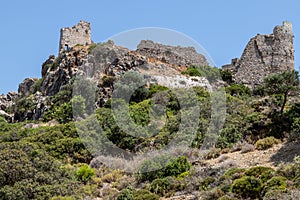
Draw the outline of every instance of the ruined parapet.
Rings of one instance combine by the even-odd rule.
[[[261,35],[259,34],[250,40],[245,49],[240,59],[233,59],[231,64],[223,66],[222,69],[227,69],[232,71],[234,75],[235,82],[241,84],[247,85],[252,88],[262,83],[265,77],[273,73],[276,73],[294,69],[294,58],[293,37],[292,24],[288,22],[283,22],[283,25],[275,27],[272,34],[266,35]]]
[[[78,24],[70,28],[62,28],[61,31],[60,36],[59,53],[60,53],[64,50],[66,50],[73,47],[77,45],[89,45],[92,43],[91,36],[91,32],[90,23],[86,22],[81,20]]]
[[[207,60],[206,59],[203,55],[198,53],[194,47],[188,47],[174,46],[166,45],[154,42],[150,40],[142,40],[139,44],[137,48],[138,53],[151,59],[151,58],[162,61],[162,62],[173,65],[180,66],[188,66],[192,65],[207,66],[209,65]]]

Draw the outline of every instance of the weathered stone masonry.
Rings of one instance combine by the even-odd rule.
[[[261,35],[259,34],[251,39],[247,45],[240,59],[232,59],[232,63],[228,65],[223,66],[222,69],[228,69],[232,71],[234,75],[234,79],[236,83],[243,84],[247,85],[252,88],[262,83],[264,78],[270,74],[275,73],[282,72],[286,70],[290,70],[294,69],[294,54],[293,39],[294,37],[292,29],[292,24],[288,22],[283,22],[283,25],[275,27],[272,34],[266,35]]]
[[[61,52],[66,48],[71,48],[79,44],[80,45],[89,45],[92,43],[91,36],[91,30],[90,23],[81,20],[78,24],[70,28],[62,28],[61,31],[60,37],[59,52]]]

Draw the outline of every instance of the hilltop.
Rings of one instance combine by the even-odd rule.
[[[221,69],[209,65],[208,60],[193,47],[173,46],[142,39],[135,50],[120,46],[111,41],[95,44],[91,38],[91,28],[88,22],[80,21],[76,26],[61,29],[58,56],[52,55],[41,66],[41,78],[27,78],[20,84],[17,92],[0,95],[0,199],[131,199],[221,199],[292,199],[299,198],[299,164],[300,103],[298,72],[294,70],[294,57],[292,25],[287,22],[275,27],[273,33],[268,35],[258,35],[250,39],[241,58],[232,60],[231,65],[226,65]]]

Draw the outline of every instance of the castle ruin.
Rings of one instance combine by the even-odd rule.
[[[273,73],[277,73],[285,71],[294,69],[294,54],[293,39],[294,37],[292,29],[292,24],[288,22],[283,22],[283,25],[275,27],[272,34],[266,35],[261,35],[259,34],[251,39],[247,45],[240,59],[236,58],[232,60],[231,64],[222,67],[223,70],[229,70],[233,72],[235,82],[240,84],[244,84],[252,88],[263,83],[264,78],[269,75]]]
[[[82,20],[79,23],[74,26],[70,28],[62,28],[60,32],[60,36],[59,53],[60,53],[64,50],[66,50],[73,47],[77,45],[89,45],[92,43],[91,36],[91,30],[90,23],[89,23]]]

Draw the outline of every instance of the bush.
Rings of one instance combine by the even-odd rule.
[[[117,197],[116,200],[132,200],[134,199],[133,192],[131,188],[125,188],[127,189],[123,189]]]
[[[208,190],[209,186],[215,182],[217,180],[213,177],[209,177],[211,176],[207,177],[200,181],[199,186],[199,190]]]
[[[233,84],[225,88],[226,93],[230,94],[232,96],[238,96],[251,95],[251,91],[250,88],[244,85],[240,84]]]
[[[272,136],[271,137],[267,137],[262,139],[259,139],[255,144],[255,148],[259,150],[265,150],[269,148],[273,147],[273,145],[281,143],[279,142],[281,141],[277,139]]]
[[[134,200],[159,200],[159,196],[150,192],[150,191],[143,189],[142,190],[138,190],[134,192]]]
[[[233,79],[233,72],[230,70],[220,70],[221,76],[223,81],[224,81],[229,84],[232,84],[234,82]]]
[[[259,197],[260,196],[260,192],[262,188],[262,181],[254,177],[246,176],[241,177],[243,178],[237,179],[235,180],[231,186],[230,191],[242,197],[243,198],[250,198],[254,199]]]
[[[274,173],[274,170],[273,169],[269,167],[260,166],[256,166],[251,168],[246,171],[245,170],[245,175],[261,179],[264,182],[268,181],[269,179],[273,177]]]
[[[296,117],[298,118],[295,118],[292,124],[291,129],[292,129],[291,131],[290,140],[296,140],[300,139],[300,117]]]
[[[191,168],[192,165],[191,164],[187,159],[187,157],[183,156],[181,156],[172,162],[168,164],[167,165],[164,170],[164,176],[174,176],[176,177],[181,174],[187,171]]]
[[[110,183],[115,182],[121,178],[122,176],[122,175],[121,171],[117,170],[113,170],[113,171],[107,174],[102,177],[102,181],[105,182]]]
[[[148,97],[151,97],[155,94],[160,92],[169,90],[168,87],[160,85],[151,85],[149,89]]]
[[[245,169],[239,168],[230,168],[232,169],[228,169],[222,176],[221,179],[225,179],[234,180],[242,177],[245,171]]]
[[[85,164],[79,168],[76,173],[77,177],[77,179],[85,183],[92,179],[92,178],[95,174],[95,173],[94,169],[90,168],[87,164]]]
[[[192,166],[185,156],[180,156],[182,157],[179,157],[174,160],[168,160],[168,159],[164,157],[156,158],[152,160],[148,160],[144,161],[140,167],[138,175],[138,179],[141,181],[147,181],[145,180],[152,181],[158,178],[163,178],[169,176],[174,176],[176,177],[185,172],[189,170]]]
[[[209,80],[207,81],[214,81],[219,79],[220,81],[221,77],[220,72],[218,68],[214,67],[206,66],[197,66],[191,65],[193,66],[189,66],[186,70],[181,73],[184,74],[191,76],[198,76],[205,77]]]
[[[6,119],[4,117],[0,116],[0,123],[7,123]]]
[[[287,179],[281,176],[277,176],[273,177],[264,184],[263,189],[263,195],[267,193],[267,192],[271,190],[275,190],[279,191],[277,190],[285,191],[287,186],[286,181]]]
[[[161,178],[163,179],[158,178],[160,179],[156,179],[151,183],[150,187],[150,191],[160,196],[165,196],[167,192],[171,190],[172,183],[171,185],[170,179],[166,178]]]
[[[199,67],[195,66],[192,66],[188,67],[184,72],[183,70],[182,74],[192,76],[202,76],[201,72],[199,71]]]

